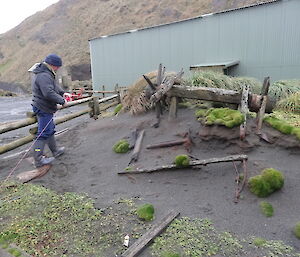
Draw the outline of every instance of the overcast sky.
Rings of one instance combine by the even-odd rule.
[[[0,34],[4,33],[21,23],[24,19],[44,9],[50,5],[59,1],[60,0],[0,0]]]

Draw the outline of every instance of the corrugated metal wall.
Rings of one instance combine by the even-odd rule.
[[[120,85],[130,85],[143,74],[158,68],[158,64],[162,63],[166,66],[168,71],[178,71],[183,67],[187,75],[190,66],[202,63],[210,63],[235,60],[239,60],[240,64],[231,70],[231,75],[256,77],[260,80],[269,75],[272,80],[300,78],[300,0],[283,0],[276,2],[227,12],[204,16],[189,20],[140,30],[133,32],[123,33],[90,40],[91,60],[93,84],[95,90],[99,90],[101,85],[105,85],[112,90],[117,82]]]

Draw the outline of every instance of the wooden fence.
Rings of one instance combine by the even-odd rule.
[[[55,118],[54,120],[55,124],[59,124],[89,113],[91,118],[97,119],[101,112],[107,109],[120,103],[120,97],[119,93],[110,96],[102,98],[98,96],[93,96],[70,102],[69,102],[63,107],[59,105],[59,110],[72,107],[73,106],[88,103],[88,108],[79,111],[74,113]],[[35,124],[37,121],[37,119],[33,112],[27,112],[27,118],[18,121],[2,124],[0,124],[0,134],[18,129]],[[0,154],[7,152],[23,145],[32,141],[35,137],[37,130],[37,126],[36,126],[29,129],[29,135],[26,136],[9,143],[0,146]],[[111,93],[109,92],[104,92],[104,97],[106,93]]]

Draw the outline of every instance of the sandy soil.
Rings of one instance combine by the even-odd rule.
[[[116,199],[125,198],[140,197],[142,201],[151,203],[155,206],[156,218],[160,219],[171,209],[179,210],[182,216],[208,218],[212,220],[217,228],[231,232],[242,237],[257,236],[272,240],[282,240],[300,250],[299,240],[292,235],[292,228],[300,219],[300,181],[299,160],[300,148],[299,143],[294,138],[283,135],[268,127],[264,127],[263,131],[269,136],[273,144],[266,143],[254,134],[252,122],[248,127],[248,134],[245,141],[241,142],[238,138],[238,129],[230,130],[225,128],[215,127],[205,128],[195,119],[193,110],[180,109],[176,121],[168,122],[167,113],[163,116],[160,127],[156,129],[150,126],[154,123],[154,113],[133,117],[126,113],[116,117],[93,120],[79,124],[58,139],[59,144],[66,146],[66,153],[56,161],[49,173],[33,182],[61,192],[84,192],[94,199],[98,208],[106,206]],[[159,149],[147,150],[145,145],[181,138],[178,134],[186,132],[191,129],[195,145],[192,148],[192,155],[200,159],[245,153],[249,156],[248,169],[251,176],[258,174],[262,169],[272,167],[283,172],[285,176],[285,185],[282,190],[271,195],[267,199],[273,206],[275,211],[273,218],[267,218],[259,211],[259,202],[263,200],[250,193],[246,187],[242,194],[242,199],[237,204],[233,203],[235,191],[235,170],[232,163],[214,164],[206,166],[200,169],[186,169],[148,174],[118,175],[117,172],[125,169],[128,165],[131,154],[117,154],[112,151],[113,144],[119,140],[129,135],[134,128],[145,129],[145,136],[140,157],[135,167],[149,167],[172,163],[176,155],[187,153],[183,146]],[[0,161],[1,179],[5,178],[18,159],[9,159]],[[32,164],[24,160],[15,173],[32,169]],[[237,167],[242,171],[241,165],[237,163]],[[141,256],[148,256],[147,251]]]

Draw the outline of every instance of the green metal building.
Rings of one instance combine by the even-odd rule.
[[[206,67],[216,67],[229,75],[254,77],[262,81],[265,76],[270,76],[272,81],[284,79],[300,79],[300,0],[274,0],[266,3],[215,13],[208,14],[193,18],[176,22],[112,35],[104,36],[90,40],[91,63],[93,84],[94,90],[100,90],[103,84],[108,89],[113,89],[116,83],[124,87],[131,84],[141,75],[157,69],[160,62],[166,67],[168,71],[179,71],[182,67],[187,75],[191,70]]]

